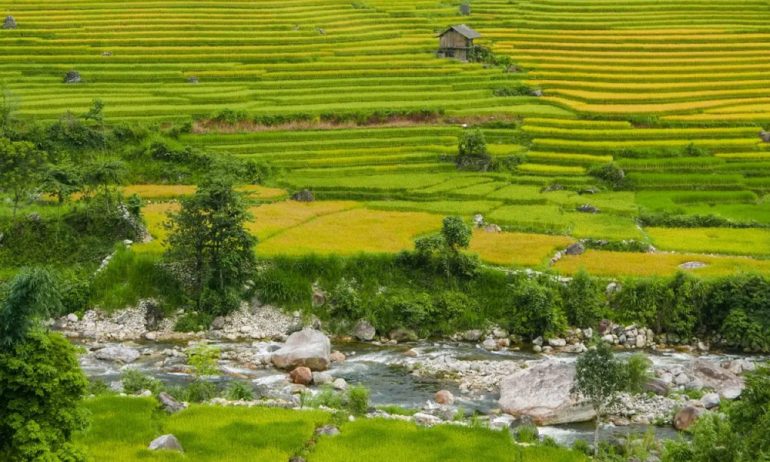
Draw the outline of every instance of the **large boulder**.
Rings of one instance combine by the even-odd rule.
[[[691,406],[686,406],[678,411],[675,415],[673,422],[674,427],[678,430],[685,430],[689,428],[698,418],[702,412],[698,408]]]
[[[153,451],[158,450],[167,450],[183,452],[183,448],[175,436],[171,434],[167,434],[159,437],[152,441],[149,446],[148,449]]]
[[[595,413],[590,405],[571,393],[575,377],[575,365],[556,361],[544,361],[515,372],[501,381],[500,388],[501,396],[499,402],[500,406],[503,411],[516,417],[525,416],[530,417],[536,425],[548,425],[590,421],[595,417]]]
[[[306,328],[290,335],[284,345],[272,355],[272,363],[277,367],[283,369],[292,369],[296,367],[303,366],[318,371],[327,369],[330,363],[330,341],[328,337],[321,332],[310,328]]]
[[[699,379],[705,388],[709,388],[721,393],[724,389],[741,389],[745,386],[743,379],[734,373],[714,362],[702,359],[698,359],[693,363],[691,375],[695,379]]]
[[[106,361],[118,362],[126,364],[134,362],[140,357],[140,353],[138,350],[128,347],[120,345],[115,345],[113,346],[109,346],[96,351],[95,356],[98,359]]]
[[[770,132],[768,131],[762,130],[759,134],[759,135],[763,142],[770,143]]]
[[[158,396],[158,400],[162,406],[164,410],[170,413],[175,413],[185,409],[186,406],[178,401],[166,392],[161,392]]]
[[[353,336],[357,339],[361,341],[369,341],[373,340],[376,334],[376,329],[368,321],[364,320],[358,321],[353,330]]]
[[[307,367],[301,366],[297,367],[290,372],[290,378],[291,382],[295,384],[299,384],[307,386],[311,384],[313,380],[313,372]]]
[[[17,25],[16,21],[14,17],[9,15],[5,19],[3,23],[3,29],[16,29]]]

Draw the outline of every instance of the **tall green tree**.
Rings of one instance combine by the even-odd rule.
[[[13,216],[15,217],[21,202],[37,189],[40,188],[47,169],[48,155],[35,147],[33,143],[20,141],[12,141],[7,138],[0,138],[0,188],[11,196],[13,204]]]
[[[485,171],[489,168],[492,159],[488,152],[485,137],[483,132],[477,128],[463,131],[459,138],[458,145],[458,154],[456,158],[456,164],[459,169]]]
[[[253,274],[256,264],[254,249],[257,240],[244,227],[250,217],[241,195],[234,190],[231,180],[225,177],[219,176],[200,184],[195,195],[182,200],[182,209],[171,217],[172,230],[168,239],[169,245],[165,258],[181,271],[198,309],[214,314],[224,313],[237,308],[242,286]]]
[[[596,347],[581,355],[576,361],[576,374],[573,392],[583,397],[589,401],[596,414],[594,437],[594,456],[598,455],[599,430],[602,422],[606,417],[607,409],[615,403],[620,393],[626,388],[628,375],[626,365],[616,358],[611,348],[604,342],[599,342]]]
[[[44,270],[30,270],[23,272],[12,280],[9,294],[0,306],[0,397],[0,460],[11,462],[78,462],[87,460],[82,451],[71,443],[72,433],[85,427],[87,420],[79,405],[87,387],[87,381],[78,364],[75,348],[62,335],[45,332],[37,321],[60,303],[52,278]]]
[[[0,346],[7,347],[23,340],[41,318],[60,311],[61,299],[52,276],[46,269],[27,269],[19,273],[10,283],[10,289],[4,301],[0,306]]]

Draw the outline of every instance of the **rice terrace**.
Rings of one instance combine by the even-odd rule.
[[[147,460],[324,462],[349,461],[457,461],[754,462],[770,458],[770,28],[768,0],[127,0],[0,0],[0,462],[128,461]]]

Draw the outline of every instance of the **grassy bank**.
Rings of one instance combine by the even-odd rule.
[[[93,459],[120,462],[147,461],[239,461],[285,462],[294,455],[302,453],[308,462],[348,462],[364,460],[431,462],[448,461],[464,462],[472,460],[524,462],[581,462],[587,460],[585,456],[565,449],[535,446],[525,448],[516,445],[509,433],[476,428],[446,426],[424,429],[407,422],[361,419],[340,425],[341,435],[321,437],[315,445],[306,445],[312,439],[315,428],[330,421],[333,415],[319,411],[298,411],[279,409],[218,407],[197,405],[170,417],[157,409],[157,403],[151,398],[98,397],[87,401],[86,405],[92,414],[92,424],[89,430],[78,436],[78,442],[84,445]],[[185,450],[184,455],[165,452],[152,452],[145,449],[154,438],[167,433],[175,434]]]

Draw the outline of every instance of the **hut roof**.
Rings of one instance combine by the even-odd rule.
[[[448,28],[439,34],[439,36],[442,36],[448,32],[452,30],[462,35],[468,39],[474,39],[482,36],[477,32],[464,24],[459,24],[461,25],[456,25],[448,27]]]

